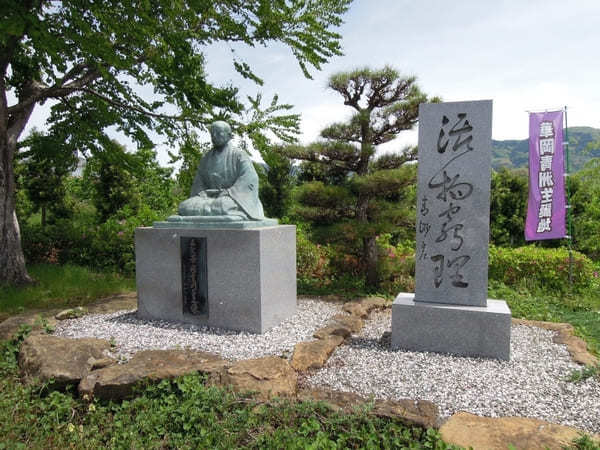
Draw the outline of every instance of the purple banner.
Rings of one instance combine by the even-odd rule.
[[[529,187],[528,208],[525,229],[525,239],[529,241],[534,240],[554,239],[566,237],[566,223],[565,180],[564,176],[565,170],[563,144],[563,111],[530,113],[529,120]]]

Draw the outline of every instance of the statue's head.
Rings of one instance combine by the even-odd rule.
[[[210,126],[210,132],[212,141],[215,147],[222,147],[227,144],[232,137],[232,133],[231,128],[227,122],[221,121],[214,121]]]

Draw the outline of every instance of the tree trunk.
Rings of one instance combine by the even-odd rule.
[[[33,282],[26,269],[24,255],[22,250],[20,232],[15,210],[15,183],[13,165],[13,158],[16,148],[16,141],[13,149],[7,138],[7,134],[3,132],[4,136],[0,136],[0,284],[25,284]]]
[[[378,250],[376,241],[376,237],[372,236],[363,238],[363,252],[365,256],[366,270],[366,284],[368,288],[378,288],[378,272],[377,268],[378,256]]]
[[[36,103],[30,104],[20,111],[13,114],[8,114],[5,79],[7,64],[3,64],[0,73],[0,284],[28,284],[33,282],[26,269],[24,256],[21,244],[20,231],[15,209],[15,182],[13,161],[17,148],[17,142],[29,119]],[[35,91],[35,82],[31,81],[25,84],[21,93],[24,97]]]
[[[367,175],[369,170],[369,163],[373,154],[372,151],[372,138],[369,126],[370,124],[371,111],[367,108],[359,111],[361,126],[361,154],[357,170],[357,175],[362,176]],[[378,257],[378,251],[375,236],[367,236],[362,238],[363,244],[363,262],[366,272],[366,287],[370,289],[374,289],[378,287],[378,271],[377,267]],[[369,219],[368,214],[369,198],[363,194],[359,194],[358,203],[358,211],[357,218],[360,223],[369,224]]]
[[[378,271],[377,269],[378,253],[376,241],[376,236],[367,236],[362,238],[363,245],[362,260],[366,271],[365,276],[366,286],[369,288],[376,288],[378,285]],[[367,213],[369,201],[369,198],[359,194],[357,213],[357,219],[359,223],[368,224],[368,217]]]

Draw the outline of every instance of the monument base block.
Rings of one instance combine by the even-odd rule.
[[[145,319],[170,321],[256,333],[263,333],[296,313],[296,245],[295,226],[288,225],[275,226],[246,229],[182,228],[178,227],[138,228],[135,234],[136,262],[136,278],[138,298],[138,317]]]
[[[393,302],[392,311],[392,331],[391,344],[392,348],[413,351],[444,353],[460,356],[492,358],[503,360],[510,360],[511,311],[505,301],[488,299],[486,307],[462,306],[434,303],[415,302],[413,293],[400,293]]]

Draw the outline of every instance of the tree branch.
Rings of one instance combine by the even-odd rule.
[[[7,108],[7,112],[9,116],[20,113],[36,103],[49,98],[57,98],[66,96],[81,89],[85,85],[90,83],[100,76],[100,72],[92,68],[80,78],[64,85],[56,84],[52,86],[48,86],[40,81],[31,81],[30,93],[27,97],[16,104]],[[61,80],[61,82],[69,76],[74,76],[73,69]]]
[[[185,119],[184,115],[175,116],[163,114],[154,113],[135,106],[125,104],[101,94],[100,93],[89,88],[79,88],[78,91],[84,92],[93,95],[110,104],[116,107],[123,109],[131,110],[150,117],[162,119],[176,120],[180,121]]]

